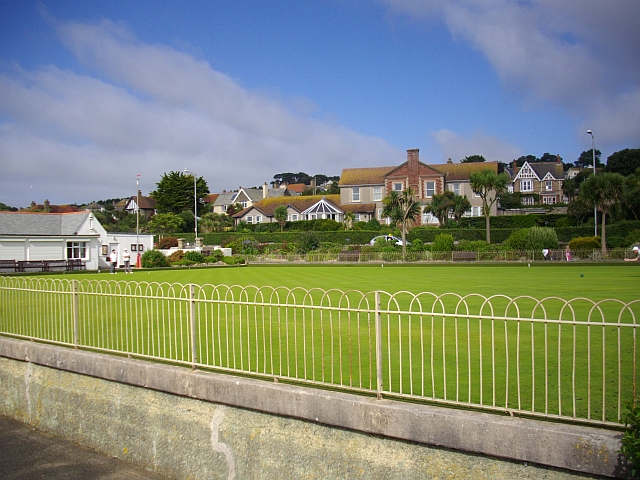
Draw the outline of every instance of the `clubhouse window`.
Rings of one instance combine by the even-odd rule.
[[[86,259],[87,249],[86,242],[67,242],[67,259]]]

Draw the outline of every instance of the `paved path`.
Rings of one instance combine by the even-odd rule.
[[[58,479],[73,480],[78,479],[125,480],[166,480],[167,477],[154,473],[73,443],[34,429],[28,425],[0,415],[0,480]]]

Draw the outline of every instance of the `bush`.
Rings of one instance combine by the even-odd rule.
[[[607,239],[607,245],[608,247],[613,249],[622,248],[626,246],[625,242],[625,238],[618,236],[607,236],[606,241]]]
[[[187,260],[193,264],[200,264],[205,262],[205,258],[203,254],[198,251],[187,251],[184,256],[185,260]]]
[[[176,264],[180,262],[184,259],[185,255],[184,251],[182,250],[177,250],[167,257],[167,260],[172,264]]]
[[[202,252],[206,255],[205,259],[207,263],[216,263],[223,260],[224,255],[222,251],[217,249],[216,250],[210,251],[204,251]]]
[[[449,252],[453,250],[454,246],[454,237],[449,234],[440,234],[435,237],[434,242],[432,246],[431,251],[442,252]]]
[[[297,243],[297,247],[299,252],[305,254],[319,247],[320,242],[318,236],[313,232],[304,232],[299,238]]]
[[[624,419],[627,429],[624,434],[621,441],[622,446],[620,451],[625,457],[630,468],[630,477],[635,479],[640,478],[640,406],[633,402],[628,405],[628,412]]]
[[[411,252],[420,252],[428,250],[428,246],[423,243],[420,239],[417,239],[412,242],[412,244],[407,246],[407,250]]]
[[[232,265],[245,264],[245,258],[241,256],[227,256],[223,257],[223,262],[229,265]]]
[[[456,247],[456,250],[461,251],[483,251],[488,250],[492,248],[490,244],[485,241],[487,240],[475,240],[473,241],[461,240]]]
[[[630,232],[625,236],[624,245],[625,246],[632,246],[637,244],[640,243],[640,229],[635,229]]]
[[[558,240],[556,232],[553,228],[545,227],[532,227],[528,232],[525,248],[527,250],[531,250],[535,251],[545,249],[558,249]]]
[[[164,237],[159,239],[156,244],[158,249],[167,249],[178,246],[178,240],[176,237],[168,236],[169,237]]]
[[[579,237],[572,239],[569,243],[569,248],[573,251],[586,250],[590,250],[601,249],[601,244],[600,237]]]
[[[523,229],[518,229],[512,232],[510,236],[507,238],[503,244],[509,249],[514,250],[525,250],[527,241],[529,234],[530,228],[521,228]]]
[[[148,250],[142,255],[141,259],[142,267],[145,268],[151,268],[168,267],[170,266],[169,262],[164,254],[157,250]]]

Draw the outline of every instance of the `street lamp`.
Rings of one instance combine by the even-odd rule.
[[[594,138],[592,130],[587,130],[587,135],[588,133],[591,137],[592,141],[592,155],[593,167],[593,171],[594,177],[596,174],[596,166],[595,145]],[[598,233],[597,218],[597,208],[598,207],[594,206],[594,222],[595,236],[597,237]]]
[[[136,268],[141,268],[141,259],[139,251],[139,244],[140,246],[139,237],[139,208],[140,198],[139,179],[141,175],[137,173],[136,178],[136,236],[136,249],[137,253],[136,260]]]
[[[197,242],[198,234],[197,211],[197,200],[196,175],[188,170],[189,169],[185,168],[184,171],[185,174],[189,174],[193,176],[194,180],[194,209],[195,231],[195,237],[194,246]]]

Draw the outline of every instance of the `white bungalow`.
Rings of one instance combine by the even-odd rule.
[[[84,262],[88,271],[108,266],[106,257],[111,250],[115,249],[118,254],[118,263],[123,265],[122,254],[125,248],[131,252],[132,264],[135,264],[137,254],[153,248],[153,234],[107,233],[91,211],[68,213],[0,212],[0,260],[30,261],[35,260],[63,260],[78,259]]]

